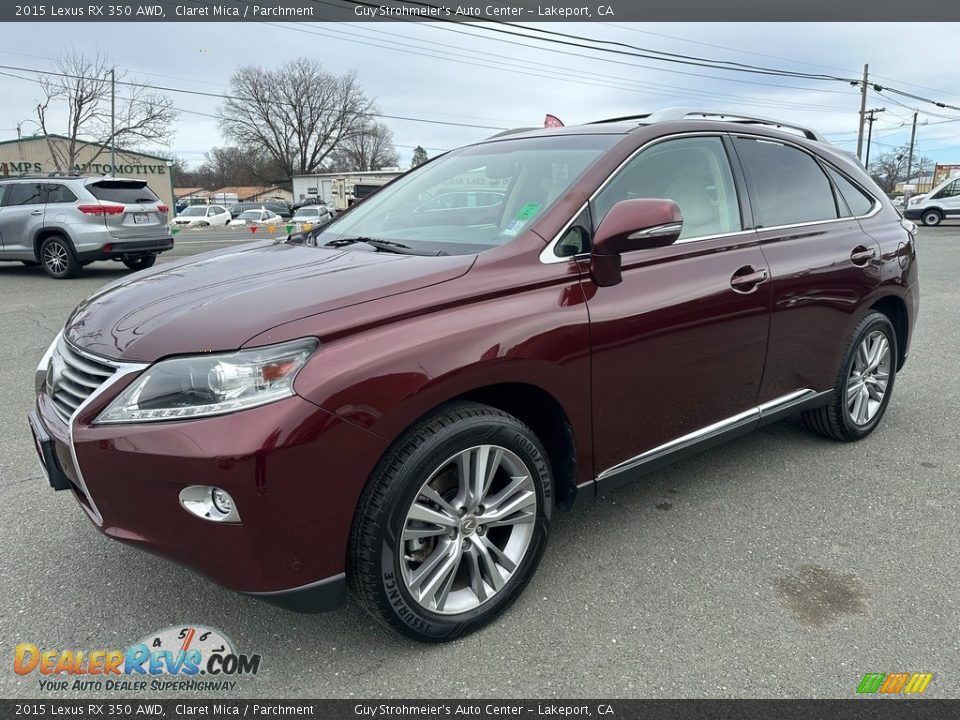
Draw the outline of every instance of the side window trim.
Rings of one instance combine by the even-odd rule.
[[[723,143],[734,180],[741,216],[741,225],[744,231],[754,231],[756,227],[751,196],[749,192],[745,174],[738,154],[737,154],[733,137],[730,133],[724,133],[722,137]]]
[[[868,213],[861,215],[853,215],[831,219],[813,221],[766,227],[762,230],[772,230],[821,224],[852,219],[860,220],[871,217],[878,212],[882,205],[874,194],[863,187],[862,184],[853,179],[846,173],[827,161],[822,159],[802,146],[785,139],[742,133],[728,133],[731,140],[736,137],[765,140],[791,147],[805,153],[821,166],[831,186],[836,194],[835,184],[826,169],[832,170],[846,179],[873,201],[872,207]]]
[[[607,188],[615,180],[646,152],[659,145],[686,140],[719,140],[722,152],[717,159],[718,163],[726,161],[726,168],[730,176],[732,192],[735,196],[737,216],[741,228],[737,230],[678,238],[675,244],[679,244],[729,236],[753,231],[745,227],[744,207],[741,198],[742,193],[738,184],[733,160],[727,147],[727,133],[716,131],[710,131],[666,136],[652,141],[638,149],[609,175],[601,186],[593,193],[588,201],[592,222],[596,224],[597,211],[596,202],[598,198]]]
[[[539,254],[540,261],[545,264],[566,263],[583,258],[588,253],[571,256],[560,256],[555,253],[555,247],[585,209],[590,209],[591,226],[596,224],[595,217],[591,207],[593,201],[623,168],[645,150],[657,144],[675,139],[701,137],[717,137],[726,143],[731,134],[727,132],[717,131],[688,131],[666,135],[652,139],[631,151],[594,190],[582,206],[578,207],[571,217],[551,239]],[[723,234],[678,240],[677,243],[695,242],[714,239],[718,237],[730,237],[756,232],[753,227],[743,227],[741,230]],[[731,172],[734,176],[734,181],[736,185],[736,168],[730,159]],[[735,186],[740,198],[742,195],[739,186]],[[591,241],[596,229],[595,226],[591,229]],[[741,202],[741,213],[743,207]]]
[[[821,160],[821,162],[831,183],[834,187],[835,192],[842,201],[851,214],[842,219],[860,219],[872,216],[878,209],[880,203],[874,194],[863,187],[860,183],[853,179],[846,173],[827,161]],[[849,183],[866,197],[871,200],[871,205],[870,209],[867,213],[858,215],[854,213],[840,191],[830,173],[835,173]]]

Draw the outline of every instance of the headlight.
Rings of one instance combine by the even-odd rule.
[[[317,339],[308,338],[277,345],[229,353],[181,357],[159,362],[146,370],[142,376],[120,394],[96,419],[97,424],[158,421],[224,414],[273,402],[293,395],[293,380],[318,345]]]

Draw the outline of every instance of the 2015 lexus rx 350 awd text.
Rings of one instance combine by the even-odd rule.
[[[675,459],[797,412],[811,430],[841,442],[864,438],[880,423],[907,353],[919,302],[913,232],[856,161],[811,130],[746,117],[668,110],[577,127],[509,133],[445,154],[397,179],[343,215],[306,235],[259,242],[172,262],[110,284],[76,308],[37,369],[37,402],[29,421],[52,487],[68,490],[102,533],[184,563],[229,588],[296,609],[317,610],[338,606],[349,587],[360,604],[381,622],[421,641],[449,640],[489,624],[517,598],[538,565],[555,515]],[[491,202],[431,203],[431,198],[472,191]]]

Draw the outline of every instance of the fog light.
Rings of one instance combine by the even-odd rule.
[[[179,495],[179,500],[184,509],[198,517],[216,522],[239,523],[241,520],[232,498],[227,491],[217,487],[196,485],[184,488]]]
[[[213,488],[211,494],[214,506],[224,514],[228,514],[232,512],[233,508],[233,504],[231,496],[225,491],[219,488]]]

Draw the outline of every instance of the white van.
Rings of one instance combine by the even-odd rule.
[[[904,217],[911,220],[920,220],[924,226],[937,226],[945,219],[951,217],[960,217],[960,174],[956,174],[942,182],[925,195],[912,198],[903,212]]]

